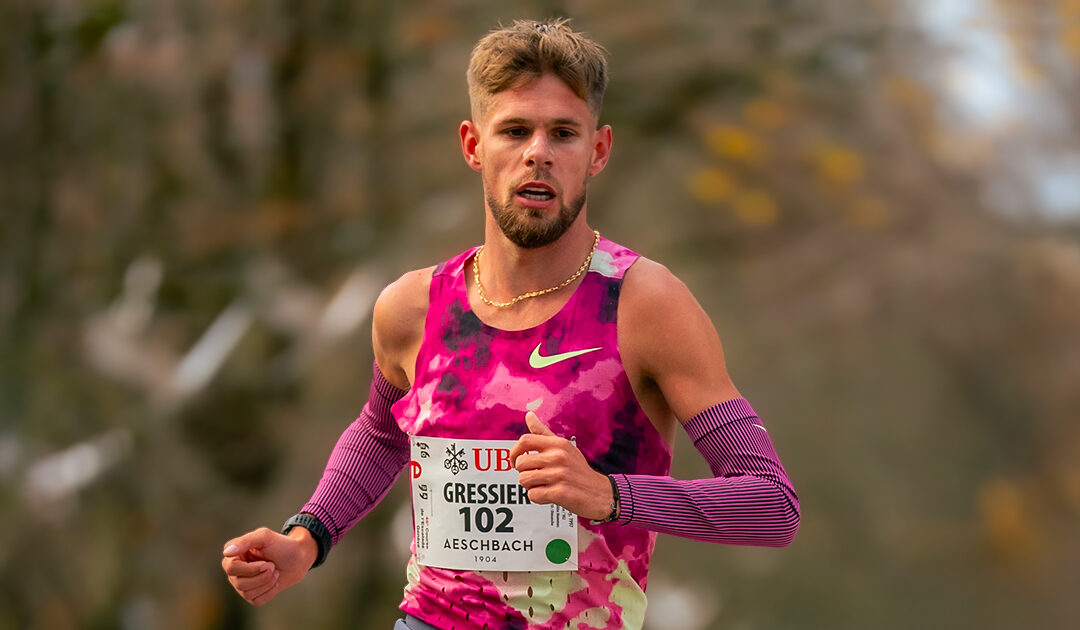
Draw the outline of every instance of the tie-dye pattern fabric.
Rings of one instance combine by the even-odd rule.
[[[516,439],[528,431],[523,416],[531,409],[559,436],[576,438],[577,446],[596,470],[605,473],[668,475],[672,451],[639,406],[623,368],[617,344],[617,309],[623,275],[638,255],[606,239],[601,239],[587,275],[562,309],[547,322],[522,331],[501,331],[481,322],[469,307],[464,274],[476,249],[470,250],[438,266],[433,274],[428,315],[412,388],[392,409],[401,429],[411,435],[474,439]],[[499,572],[446,570],[409,563],[402,610],[445,630],[488,629],[639,629],[643,624],[648,564],[655,542],[656,533],[615,523],[594,526],[582,520],[579,530],[579,567],[578,571]],[[539,369],[530,368],[529,357],[537,346],[543,357],[597,347],[601,348]]]

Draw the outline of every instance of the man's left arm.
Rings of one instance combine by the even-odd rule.
[[[650,413],[676,417],[710,466],[713,478],[690,480],[631,474],[613,474],[619,492],[619,523],[711,542],[779,547],[791,543],[797,530],[800,516],[797,496],[773,446],[763,422],[729,379],[720,338],[711,321],[686,287],[663,266],[642,258],[627,272],[619,308],[620,346],[629,375],[657,391]]]
[[[800,519],[798,498],[780,462],[763,423],[728,378],[721,342],[714,326],[686,287],[663,266],[641,258],[626,275],[619,306],[619,344],[625,367],[647,412],[661,430],[678,419],[710,466],[714,477],[694,480],[626,473],[610,476],[618,493],[618,523],[716,543],[781,547],[792,542]],[[551,433],[537,417],[527,418],[530,430],[511,451],[511,458],[533,503],[556,503],[585,518],[600,520],[608,517],[614,496],[610,479],[590,468],[583,455],[568,441]]]

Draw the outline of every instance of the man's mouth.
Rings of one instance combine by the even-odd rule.
[[[517,194],[523,198],[535,201],[547,201],[555,197],[555,193],[549,186],[535,183],[530,183],[521,187],[517,190]]]

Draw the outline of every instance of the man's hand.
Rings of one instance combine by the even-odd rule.
[[[611,512],[612,492],[610,483],[606,476],[592,469],[580,451],[569,440],[556,436],[531,410],[525,417],[530,433],[522,436],[510,451],[510,462],[519,473],[519,483],[527,489],[530,501],[539,504],[557,504],[584,518],[599,520],[607,518]]]
[[[302,527],[294,527],[287,536],[263,527],[227,542],[223,552],[222,566],[232,587],[248,602],[257,606],[267,603],[280,592],[304,578],[317,556],[317,546],[309,531]]]

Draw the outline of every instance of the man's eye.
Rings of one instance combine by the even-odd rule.
[[[565,139],[570,138],[575,135],[573,131],[568,129],[558,129],[555,134],[558,138]]]
[[[505,133],[510,136],[518,138],[527,136],[527,131],[522,128],[509,128]]]

